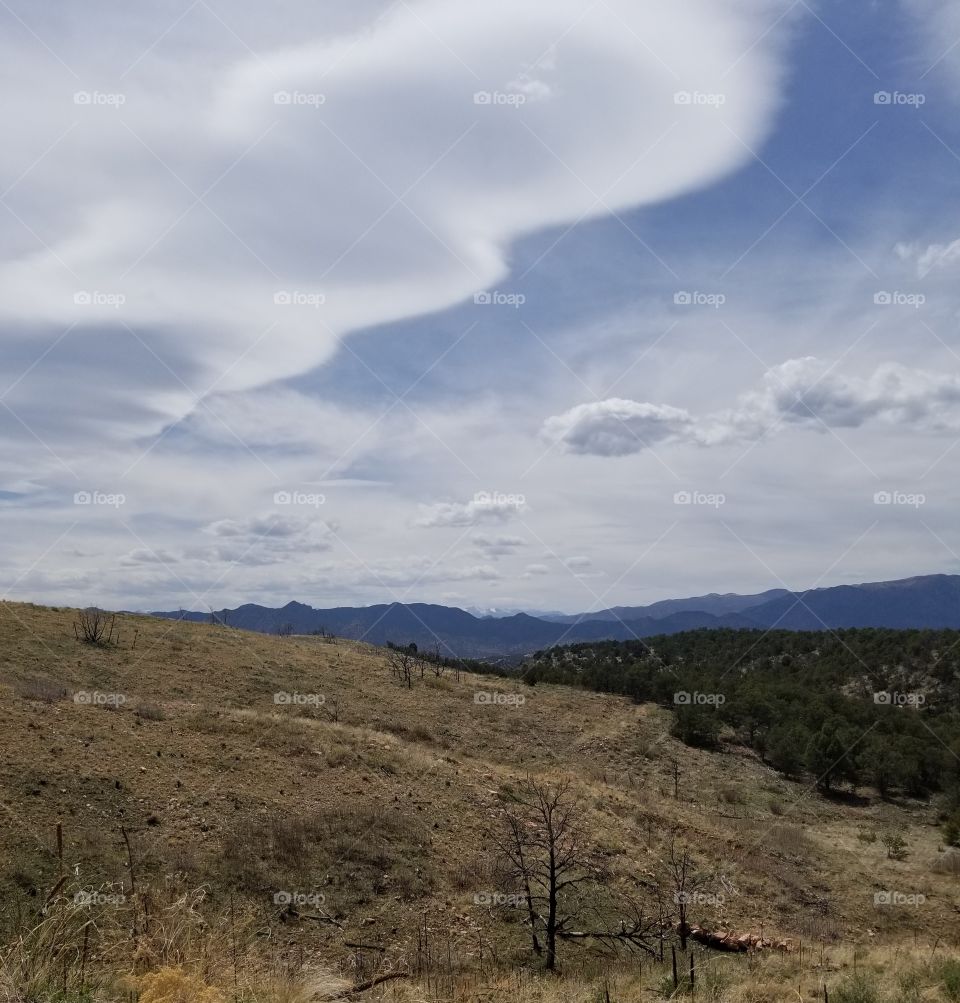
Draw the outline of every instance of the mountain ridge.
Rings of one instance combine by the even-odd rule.
[[[752,595],[728,593],[659,601],[648,606],[620,607],[557,618],[521,612],[499,617],[477,616],[458,607],[429,603],[385,603],[362,607],[344,606],[318,610],[294,599],[279,609],[252,603],[212,612],[156,611],[151,616],[198,621],[214,619],[229,626],[265,633],[326,633],[380,645],[413,643],[448,656],[485,658],[522,655],[559,644],[604,640],[624,640],[705,628],[816,630],[852,627],[929,628],[960,628],[960,575],[933,574],[886,581],[824,587],[797,592],[777,588]]]

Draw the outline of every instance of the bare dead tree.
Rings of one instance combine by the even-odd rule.
[[[586,909],[580,890],[592,884],[597,891],[603,884],[603,874],[592,858],[583,830],[583,816],[568,781],[554,785],[527,778],[505,808],[496,843],[507,872],[521,885],[534,954],[543,956],[545,969],[552,971],[556,969],[558,941],[597,941],[607,946],[636,948],[656,957],[657,920],[634,907],[631,917],[609,925],[600,914],[595,925],[584,926],[582,914]]]
[[[435,643],[434,650],[431,657],[430,662],[433,673],[436,678],[441,678],[446,670],[447,666],[445,658],[441,655],[439,643]]]
[[[688,847],[679,844],[675,835],[671,838],[666,858],[663,863],[667,883],[672,892],[675,913],[677,917],[677,930],[682,951],[686,949],[690,927],[688,921],[689,906],[697,902],[697,891],[709,877],[699,870],[695,861],[691,855]]]
[[[73,623],[75,637],[82,642],[93,645],[110,644],[117,643],[120,635],[116,632],[116,619],[115,614],[109,614],[95,607],[89,607],[78,612],[77,616]]]
[[[390,647],[388,651],[388,664],[393,675],[409,688],[412,688],[414,674],[420,661],[419,657],[415,649],[408,647]]]
[[[522,886],[532,949],[535,955],[541,956],[543,951],[538,934],[539,917],[534,898],[530,866],[528,862],[527,832],[521,813],[508,809],[504,814],[504,827],[502,832],[495,835],[495,843],[506,866],[502,868],[505,876],[510,880],[517,880]]]

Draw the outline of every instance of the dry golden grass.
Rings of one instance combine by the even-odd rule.
[[[221,931],[202,964],[172,933],[157,946],[141,935],[136,951],[100,952],[118,971],[182,966],[231,994],[230,940],[246,929],[260,999],[301,998],[305,973],[336,970],[351,980],[422,962],[424,922],[445,999],[460,985],[463,999],[600,1000],[595,957],[578,947],[564,950],[565,983],[505,973],[528,961],[520,924],[473,899],[480,892],[496,890],[491,837],[501,790],[526,776],[572,778],[596,847],[619,878],[655,870],[671,830],[678,828],[712,878],[713,899],[693,921],[805,942],[804,972],[795,956],[748,959],[699,953],[704,995],[715,968],[717,998],[742,1003],[810,995],[820,973],[839,984],[857,949],[859,967],[901,951],[953,950],[960,935],[960,875],[938,860],[939,834],[931,808],[919,804],[885,805],[861,791],[862,801],[829,800],[777,776],[742,749],[719,754],[687,749],[668,736],[669,714],[617,698],[548,686],[526,687],[495,677],[426,677],[409,690],[392,679],[383,652],[363,644],[247,634],[219,627],[123,616],[120,646],[96,649],[74,640],[71,611],[4,603],[0,605],[0,767],[3,939],[11,944],[57,880],[56,824],[64,826],[64,866],[77,888],[131,888],[125,832],[130,841],[139,908],[159,930],[177,909]],[[439,988],[412,979],[373,990],[386,1000],[433,999]],[[864,842],[857,832],[902,831],[909,847],[905,861],[888,860],[882,841]],[[276,894],[307,896],[318,919],[284,922]],[[638,999],[635,966],[611,977],[613,1001]],[[876,906],[873,896],[883,892],[925,897],[922,905]],[[656,992],[667,970],[648,964],[643,977],[645,994]],[[522,704],[477,703],[476,693],[523,695]],[[815,972],[822,942],[832,969]],[[673,760],[680,762],[679,798],[673,794]],[[300,694],[299,702],[276,703],[275,693]],[[203,887],[202,908],[182,897]],[[98,913],[98,928],[111,928],[108,914]],[[75,703],[77,692],[102,696]]]

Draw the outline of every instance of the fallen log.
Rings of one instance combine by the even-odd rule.
[[[366,991],[376,986],[392,980],[409,977],[409,971],[398,971],[375,977],[331,995],[316,996],[312,999],[327,1001],[341,1000]]]
[[[718,930],[712,931],[696,926],[691,926],[688,931],[688,936],[699,943],[718,950],[741,953],[750,951],[768,949],[775,949],[785,952],[790,952],[793,948],[791,942],[787,940],[773,941],[767,939],[760,935],[748,933],[740,934],[727,930]]]

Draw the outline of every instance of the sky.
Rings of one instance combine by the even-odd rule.
[[[149,6],[0,0],[0,221],[0,585],[4,599],[147,610],[304,602],[317,606],[433,601],[478,610],[588,610],[712,592],[752,592],[960,572],[960,530],[955,515],[960,436],[960,8],[944,0],[549,0],[493,0],[470,6],[447,0],[280,0],[268,7],[243,0],[158,0]]]

